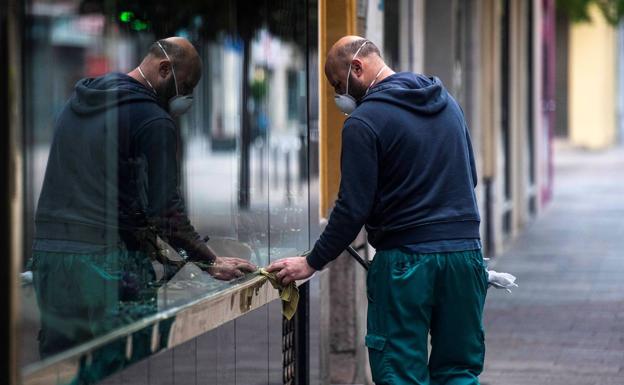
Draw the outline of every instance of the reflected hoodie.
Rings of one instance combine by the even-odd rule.
[[[363,225],[367,230],[369,243],[378,250],[391,249],[424,242],[466,239],[478,239],[480,219],[474,189],[478,183],[473,152],[467,126],[461,109],[438,78],[409,73],[397,73],[388,77],[372,88],[345,122],[342,132],[341,179],[338,197],[326,227],[307,258],[308,263],[317,270],[338,256],[355,238]]]
[[[173,246],[185,249],[192,257],[203,259],[211,257],[206,246],[190,224],[178,186],[179,181],[177,157],[178,132],[174,123],[153,92],[128,75],[120,73],[112,73],[96,78],[82,79],[77,83],[73,94],[62,110],[55,124],[53,140],[35,218],[35,251],[86,252],[108,247],[117,247],[121,230],[132,230],[145,225],[139,218],[148,218],[157,224],[161,236],[165,237]]]

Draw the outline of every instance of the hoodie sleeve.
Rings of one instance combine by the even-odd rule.
[[[371,128],[364,122],[355,118],[349,118],[345,123],[342,133],[341,173],[341,181],[337,200],[326,227],[307,259],[308,264],[319,271],[329,262],[335,259],[353,241],[368,218],[373,208],[377,191],[378,169],[378,156],[377,137]]]
[[[160,231],[173,247],[185,249],[191,258],[198,260],[212,261],[215,257],[202,240],[191,224],[186,212],[184,202],[179,190],[179,182],[177,152],[177,134],[174,124],[167,119],[160,118],[143,125],[136,135],[138,152],[144,156],[147,162],[148,198],[148,217],[155,222]]]

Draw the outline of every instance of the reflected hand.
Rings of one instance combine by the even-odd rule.
[[[228,281],[237,278],[243,277],[247,273],[252,273],[256,271],[258,267],[247,261],[241,258],[227,257],[217,257],[214,264],[207,268],[206,270],[210,275],[219,280]]]
[[[286,285],[294,281],[307,278],[313,275],[316,270],[309,265],[305,257],[302,256],[298,257],[294,257],[281,259],[270,264],[266,269],[269,272],[275,272],[278,280],[284,285]]]

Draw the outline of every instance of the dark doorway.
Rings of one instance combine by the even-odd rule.
[[[501,27],[501,87],[501,97],[500,101],[501,115],[501,141],[503,156],[503,175],[504,181],[503,198],[503,233],[505,236],[510,234],[512,229],[512,160],[510,112],[511,108],[510,103],[510,45],[511,41],[510,36],[510,0],[502,0]]]

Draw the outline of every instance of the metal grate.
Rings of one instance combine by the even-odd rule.
[[[309,385],[309,298],[309,283],[305,283],[299,287],[299,302],[296,314],[290,321],[283,317],[282,320],[282,337],[283,385]]]
[[[296,326],[295,328],[297,318],[295,315],[290,321],[283,317],[282,330],[283,330],[282,337],[282,346],[283,368],[283,385],[292,385],[296,383],[296,358],[297,356],[295,340]]]

